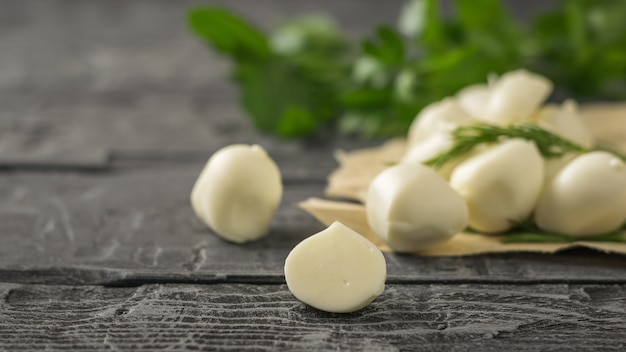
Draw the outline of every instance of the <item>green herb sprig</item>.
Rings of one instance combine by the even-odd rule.
[[[523,123],[506,126],[500,126],[484,123],[477,123],[471,125],[459,127],[452,131],[453,146],[448,150],[426,161],[425,164],[435,168],[440,168],[453,159],[461,156],[471,151],[479,145],[500,142],[505,139],[516,138],[528,140],[534,142],[542,156],[546,158],[556,158],[572,152],[584,152],[588,149],[569,141],[534,124],[528,123]]]
[[[623,225],[618,231],[599,235],[591,236],[574,237],[558,233],[550,232],[542,230],[533,224],[522,224],[502,234],[486,234],[471,228],[466,228],[464,232],[470,234],[486,236],[495,236],[499,238],[501,243],[562,243],[585,242],[611,242],[626,243],[626,230]]]

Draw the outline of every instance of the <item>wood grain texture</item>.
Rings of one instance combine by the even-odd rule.
[[[213,350],[346,350],[389,351],[408,350],[439,351],[443,350],[460,351],[476,350],[487,351],[516,350],[530,351],[563,350],[623,350],[626,343],[626,293],[624,285],[500,285],[388,285],[384,293],[365,309],[351,314],[331,314],[315,310],[295,300],[284,285],[149,285],[125,288],[80,287],[0,284],[0,350],[38,349],[105,350],[186,350],[190,349]]]
[[[321,191],[323,184],[286,184],[284,201],[276,215],[271,232],[266,240],[244,246],[227,243],[211,233],[195,216],[189,202],[189,193],[203,164],[192,164],[165,165],[155,168],[126,169],[103,173],[86,174],[46,173],[14,173],[0,174],[0,232],[6,245],[0,247],[0,265],[3,269],[20,270],[57,268],[78,269],[144,269],[157,275],[172,273],[194,273],[205,267],[211,275],[235,273],[257,273],[274,272],[277,260],[265,260],[266,256],[289,251],[289,246],[321,228],[319,223],[292,205],[298,200]]]
[[[330,0],[304,1],[265,0],[261,7],[256,0],[217,0],[200,2],[193,0],[166,1],[160,0],[109,1],[93,0],[54,0],[50,1],[26,0],[19,1],[1,0],[0,5],[0,26],[3,36],[0,42],[1,66],[6,69],[0,77],[0,90],[19,93],[56,92],[76,93],[83,92],[203,92],[221,96],[233,96],[233,90],[225,79],[228,71],[227,62],[205,48],[204,44],[189,32],[186,22],[187,11],[194,5],[221,5],[233,10],[249,19],[262,29],[271,29],[292,17],[321,11],[331,14],[348,34],[355,36],[369,35],[373,26],[381,22],[394,23],[404,0],[378,1],[345,0],[339,2]]]
[[[142,155],[184,156],[214,149],[227,143],[240,142],[277,145],[275,138],[257,134],[239,106],[237,89],[229,82],[229,64],[189,32],[185,20],[187,10],[198,2],[192,1],[151,1],[113,2],[96,0],[46,1],[28,0],[16,2],[0,0],[0,167],[106,167],[107,156]],[[393,21],[402,2],[316,1],[265,1],[263,6],[256,6],[253,0],[210,2],[230,7],[265,28],[270,28],[289,17],[314,11],[326,11],[337,17],[349,33],[363,35],[376,22]],[[281,142],[281,148],[299,148],[299,143]]]
[[[36,283],[91,284],[122,285],[155,282],[283,282],[283,263],[288,253],[298,242],[323,228],[315,219],[295,206],[297,202],[312,196],[322,196],[324,183],[298,176],[298,164],[290,159],[277,159],[292,175],[285,179],[284,199],[276,215],[269,235],[262,240],[244,245],[231,244],[218,238],[195,217],[189,203],[190,190],[204,163],[188,162],[146,163],[94,173],[22,171],[0,173],[0,231],[3,241],[0,251],[0,281]],[[573,251],[552,256],[523,254],[515,255],[497,255],[461,258],[425,258],[391,254],[387,255],[390,282],[591,282],[626,283],[626,257],[586,251]],[[313,162],[321,168],[322,162]]]

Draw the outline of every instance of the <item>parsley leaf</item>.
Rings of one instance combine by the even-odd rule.
[[[196,34],[211,44],[218,50],[236,60],[265,60],[269,59],[271,55],[267,37],[260,31],[244,20],[224,9],[217,7],[195,8],[189,12],[188,21],[191,28]]]
[[[343,82],[345,73],[344,64],[337,59],[344,46],[343,38],[328,30],[328,25],[323,23],[321,32],[317,20],[307,19],[301,27],[288,27],[271,38],[241,18],[223,8],[205,7],[191,10],[189,14],[189,25],[199,36],[233,61],[233,79],[239,84],[242,105],[246,108],[256,128],[263,132],[272,133],[288,138],[300,137],[310,135],[338,114],[337,82]]]
[[[314,78],[308,76],[298,66],[277,57],[275,60],[238,65],[235,69],[235,80],[240,84],[242,103],[252,115],[254,124],[259,130],[270,133],[275,133],[284,137],[298,137],[312,134],[320,124],[332,118],[335,113],[334,92],[327,90],[325,85]]]

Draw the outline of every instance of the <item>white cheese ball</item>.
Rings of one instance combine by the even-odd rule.
[[[434,134],[432,136],[421,142],[409,147],[401,161],[403,163],[407,163],[418,162],[423,163],[449,150],[454,144],[452,137],[449,133],[442,132]],[[448,180],[455,167],[461,162],[469,157],[473,153],[468,153],[468,154],[457,157],[451,160],[435,171],[445,179]]]
[[[525,70],[515,70],[507,73],[503,75],[495,82],[491,88],[489,99],[482,116],[477,117],[496,124],[505,125],[530,118],[552,91],[553,85],[549,80],[542,76],[531,73]]]
[[[377,175],[368,188],[366,203],[367,219],[370,227],[389,247],[398,252],[412,252],[426,250],[442,243],[448,240],[467,226],[468,214],[467,206],[461,197],[450,187],[446,181],[432,169],[419,163],[402,163],[389,168]]]
[[[471,124],[474,121],[453,98],[449,98],[438,102],[430,104],[421,111],[412,122],[408,134],[408,141],[410,146],[415,145],[432,137],[433,135],[443,133],[449,133],[458,127]]]
[[[454,145],[452,137],[449,133],[436,133],[420,142],[410,146],[403,157],[402,162],[420,162],[422,163],[441,154],[442,153],[447,151]]]
[[[507,231],[517,223],[524,221],[531,213],[536,203],[542,187],[544,174],[544,163],[540,154],[534,143],[519,139],[511,139],[488,149],[479,154],[471,157],[456,167],[450,178],[450,184],[465,200],[469,209],[469,225],[480,232],[495,233]]]
[[[280,171],[275,163],[268,155],[263,148],[257,145],[234,144],[223,148],[213,154],[199,176],[191,193],[191,204],[197,216],[217,234],[227,240],[237,243],[243,243],[261,238],[267,233],[273,216],[282,198],[282,184]]]
[[[599,235],[617,230],[626,220],[626,166],[622,160],[607,152],[591,152],[579,156],[564,167],[549,181],[545,188],[535,211],[535,221],[538,227],[546,231],[559,233],[575,237]]]
[[[573,160],[578,157],[581,153],[569,153],[557,158],[550,158],[544,159],[544,178],[543,189],[545,189],[554,177],[566,166]]]
[[[550,104],[543,107],[538,113],[536,119],[536,123],[541,127],[563,138],[587,148],[591,148],[593,144],[593,136],[590,129],[586,126],[585,122],[579,112],[577,104],[572,99],[564,102],[561,106]]]
[[[356,311],[363,308],[369,304],[384,291],[386,275],[386,261],[381,251],[371,242],[353,230],[339,222],[335,222],[326,229],[305,239],[292,249],[285,261],[284,272],[288,288],[297,299],[311,306],[324,311],[338,313],[347,313]]]
[[[489,86],[485,84],[474,84],[466,87],[460,90],[456,95],[457,102],[469,115],[477,119],[482,119],[486,114],[487,105],[488,105],[491,94],[491,90]]]

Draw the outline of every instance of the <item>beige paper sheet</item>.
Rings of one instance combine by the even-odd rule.
[[[363,203],[368,185],[376,175],[387,167],[400,161],[406,149],[406,142],[402,139],[393,139],[378,147],[363,149],[350,152],[338,151],[335,156],[340,165],[329,177],[326,192],[327,197],[353,200]],[[590,248],[605,252],[626,254],[626,243],[581,241],[570,243],[501,243],[502,236],[459,233],[449,241],[433,249],[414,254],[428,256],[459,256],[489,253],[516,252],[529,252],[552,253],[571,248],[580,247]],[[335,221],[340,221],[360,233],[385,251],[391,251],[371,230],[367,223],[364,205],[345,201],[339,201],[311,198],[298,205],[323,223],[329,225]],[[597,104],[584,106],[581,110],[586,121],[597,140],[618,150],[626,153],[626,103],[618,104]]]

